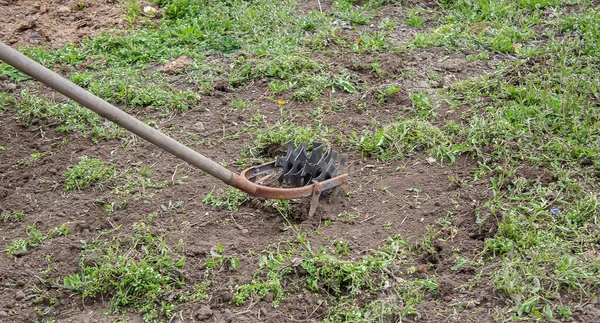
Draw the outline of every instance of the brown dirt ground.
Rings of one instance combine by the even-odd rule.
[[[31,289],[40,284],[37,274],[48,267],[46,256],[51,255],[56,268],[45,278],[49,281],[77,271],[81,240],[91,240],[101,230],[123,225],[122,234],[127,234],[131,224],[145,218],[148,213],[159,212],[154,226],[172,242],[184,241],[186,254],[185,279],[190,286],[203,280],[204,259],[215,245],[222,244],[227,252],[239,258],[244,269],[227,277],[219,276],[213,286],[220,286],[209,301],[182,306],[183,316],[201,322],[209,307],[210,314],[205,322],[314,322],[326,314],[313,295],[306,293],[293,294],[277,308],[262,300],[248,309],[229,305],[230,293],[224,286],[246,283],[252,279],[257,257],[248,256],[248,250],[260,251],[273,242],[295,238],[292,232],[284,231],[285,221],[272,210],[264,209],[257,200],[246,203],[236,213],[205,206],[201,201],[212,188],[222,192],[226,186],[139,138],[128,138],[93,144],[89,138],[57,132],[55,123],[35,120],[27,130],[16,119],[11,106],[0,118],[0,142],[7,150],[0,153],[0,210],[21,210],[28,216],[24,224],[2,224],[0,246],[24,235],[24,226],[36,223],[43,232],[67,222],[72,231],[71,235],[50,240],[13,260],[0,252],[0,311],[16,313],[12,318],[0,318],[2,322],[36,322],[36,311],[51,310],[58,322],[115,322],[115,317],[101,316],[108,306],[99,301],[95,304],[82,302],[80,295],[52,289],[58,303],[52,307],[47,304],[32,306],[29,301],[36,295]],[[315,247],[328,244],[324,237],[342,238],[353,242],[352,256],[360,256],[364,251],[375,248],[391,234],[399,234],[415,242],[450,211],[455,215],[456,235],[435,246],[439,254],[421,259],[422,268],[414,275],[424,276],[435,274],[440,277],[440,289],[435,299],[429,298],[419,306],[420,316],[405,321],[441,322],[449,319],[492,322],[493,307],[503,304],[488,284],[476,284],[467,290],[457,287],[470,283],[474,273],[472,268],[465,267],[458,271],[451,270],[455,260],[452,249],[458,248],[464,258],[475,257],[481,250],[484,238],[495,234],[492,218],[481,232],[474,219],[477,201],[485,200],[488,193],[481,184],[455,187],[448,183],[449,174],[469,182],[477,161],[462,155],[453,166],[426,163],[424,155],[418,154],[390,163],[382,163],[341,147],[333,147],[347,156],[349,179],[340,196],[329,203],[322,203],[314,220],[298,221]],[[36,5],[37,1],[4,1],[1,19],[0,38],[14,44],[32,43],[38,33],[56,46],[121,25],[122,14],[113,2],[87,0],[85,9],[68,18],[57,8],[72,5],[78,1],[46,1],[47,5]],[[214,91],[198,109],[160,123],[162,129],[176,126],[168,135],[190,145],[189,132],[200,132],[199,125],[217,145],[193,147],[216,161],[234,161],[243,145],[252,143],[249,139],[224,140],[218,130],[232,127],[231,119],[240,124],[249,120],[251,114],[231,109],[232,99],[256,100],[256,107],[272,124],[280,118],[280,106],[263,95],[267,89],[266,83],[261,81],[230,91]],[[62,194],[63,172],[82,155],[99,157],[121,169],[148,166],[155,182],[169,181],[170,185],[163,189],[148,189],[141,198],[129,199],[126,210],[108,214],[94,202],[111,196],[108,188]],[[493,69],[499,58],[484,62],[467,63],[465,57],[468,53],[449,52],[441,47],[407,54],[383,55],[378,59],[389,74],[396,74],[402,69],[413,70],[417,75],[412,82],[400,85],[407,91],[421,90],[432,93],[454,81],[482,74]],[[327,111],[324,123],[335,125],[345,122],[349,129],[367,129],[373,116],[384,123],[403,113],[410,113],[411,105],[406,93],[401,93],[366,117],[353,103],[359,95],[338,97],[346,104],[343,112]],[[364,216],[355,223],[338,222],[316,234],[314,229],[323,221],[345,211],[358,211]],[[33,151],[52,152],[50,156],[18,168],[11,167]],[[286,107],[295,113],[307,116],[312,105],[290,102]],[[160,119],[151,108],[129,111],[141,119]],[[468,307],[454,313],[451,307],[438,305],[440,301],[447,304],[458,303],[482,305],[476,310]],[[173,182],[174,170],[185,166],[187,177],[183,186]],[[165,207],[171,201],[184,201],[186,212],[167,212]],[[350,69],[354,54],[340,55],[336,63]],[[445,82],[432,85],[428,78],[430,70],[444,75]],[[0,91],[18,92],[21,86],[1,80]],[[312,1],[301,6],[302,11],[318,10],[318,2]],[[365,79],[376,78],[367,71],[357,71]],[[449,55],[447,60],[439,63],[436,57]],[[138,316],[130,314],[130,322],[140,321]],[[331,4],[322,0],[323,11]],[[409,189],[420,188],[418,196]],[[386,223],[391,223],[391,231],[384,229]],[[310,122],[309,116],[297,123]],[[25,22],[31,27],[19,28]]]
[[[123,10],[119,7],[118,0],[48,0],[44,1],[28,0],[0,0],[0,23],[2,27],[0,31],[0,40],[12,46],[23,46],[28,47],[41,46],[48,42],[54,47],[59,47],[68,43],[77,43],[87,37],[96,35],[103,31],[126,27],[123,17]],[[77,6],[82,3],[83,9]]]

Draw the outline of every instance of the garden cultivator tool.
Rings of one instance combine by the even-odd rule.
[[[294,150],[292,141],[287,143],[288,150],[285,157],[278,158],[274,165],[283,169],[278,179],[279,183],[282,184],[285,182],[296,187],[310,184],[314,180],[321,182],[335,177],[338,171],[344,164],[345,160],[342,158],[338,166],[336,163],[337,152],[332,150],[323,155],[323,147],[322,143],[316,142],[312,143],[313,149],[310,154],[306,154],[306,144],[302,142],[296,150]]]
[[[256,197],[276,199],[295,199],[311,197],[311,202],[308,216],[313,216],[322,193],[332,191],[335,195],[347,178],[347,174],[337,175],[344,162],[343,158],[338,165],[336,159],[337,153],[333,151],[324,152],[324,146],[319,143],[313,143],[313,149],[311,153],[306,153],[306,144],[301,144],[296,150],[290,141],[287,145],[288,151],[286,156],[278,159],[273,162],[246,169],[239,175],[225,168],[217,163],[135,118],[69,81],[1,42],[0,43],[0,59],[6,63],[93,111],[164,150],[228,184]],[[260,176],[280,170],[279,183],[292,187],[272,187],[261,185]]]

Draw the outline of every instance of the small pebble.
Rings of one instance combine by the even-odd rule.
[[[427,158],[426,160],[429,164],[433,164],[437,162],[437,159],[432,157]]]

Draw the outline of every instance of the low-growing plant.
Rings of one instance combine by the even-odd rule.
[[[55,238],[59,236],[65,236],[70,234],[70,230],[66,224],[61,225],[61,227],[49,230],[47,234],[45,234],[37,228],[37,224],[35,222],[33,225],[27,226],[26,230],[27,238],[19,238],[12,241],[5,246],[5,250],[10,258],[15,257],[17,253],[25,253],[33,248],[40,246],[44,241]]]
[[[378,91],[378,97],[377,95],[378,103],[380,104],[385,103],[388,99],[388,98],[397,93],[401,91],[401,88],[396,85],[393,84],[388,86],[384,89]]]
[[[248,200],[248,196],[243,192],[237,189],[228,187],[223,194],[219,196],[215,194],[213,189],[203,200],[203,204],[210,205],[216,207],[224,207],[228,210],[232,211],[236,211],[242,203]]]
[[[267,148],[279,147],[284,148],[284,144],[290,141],[296,146],[303,142],[309,144],[314,141],[326,142],[327,129],[321,127],[303,126],[297,126],[291,122],[280,122],[273,126],[265,129],[259,128],[254,133],[254,141],[253,146],[260,150]]]
[[[428,152],[437,158],[443,160],[447,159],[451,162],[455,162],[455,155],[463,151],[464,147],[453,144],[450,140],[451,136],[447,135],[437,127],[427,122],[411,119],[407,119],[398,121],[394,123],[380,128],[374,131],[366,131],[360,136],[354,132],[350,136],[349,141],[357,146],[363,155],[376,156],[383,160],[393,160],[402,157],[407,154],[423,151]]]
[[[102,160],[97,158],[93,158],[86,156],[82,156],[77,164],[68,167],[64,174],[65,181],[64,188],[65,191],[80,190],[95,186],[104,184],[117,176],[117,173],[114,166],[106,163]]]
[[[205,264],[207,270],[207,274],[216,269],[223,268],[229,270],[234,271],[240,268],[240,263],[239,259],[233,256],[226,255],[225,251],[221,244],[218,244],[214,250],[210,252],[211,256],[206,259]]]
[[[136,311],[141,313],[146,321],[153,322],[162,316],[170,318],[174,315],[173,311],[177,305],[178,298],[167,301],[168,295],[184,285],[183,279],[178,270],[185,265],[185,258],[180,256],[169,247],[164,239],[153,235],[147,225],[142,222],[133,225],[134,234],[114,237],[107,239],[98,238],[89,242],[83,241],[83,248],[80,255],[79,266],[79,272],[66,276],[62,278],[64,288],[80,293],[84,299],[95,299],[101,296],[108,298],[112,313],[120,313],[124,311]]]
[[[3,223],[15,223],[22,222],[26,220],[26,217],[24,213],[20,211],[14,211],[12,212],[8,211],[4,211],[0,214],[0,218]]]

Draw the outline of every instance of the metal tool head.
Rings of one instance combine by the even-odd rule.
[[[293,144],[291,141],[286,144],[288,150],[286,156],[276,159],[275,167],[282,167],[282,172],[278,178],[279,184],[295,187],[310,185],[314,179],[320,182],[336,177],[339,170],[344,164],[345,160],[342,158],[337,165],[337,152],[330,150],[323,154],[324,148],[321,142],[314,142],[310,153],[305,152],[307,145],[304,143],[300,144],[294,151]]]
[[[332,150],[325,151],[323,144],[318,142],[313,142],[311,152],[307,153],[307,143],[302,143],[295,149],[291,141],[286,144],[287,152],[285,156],[278,158],[273,162],[249,168],[243,171],[240,176],[240,186],[245,187],[245,191],[259,197],[278,199],[294,199],[312,197],[309,213],[309,217],[313,216],[322,193],[330,191],[334,197],[347,178],[347,174],[337,175],[346,162],[342,158],[337,162],[338,153]],[[278,187],[267,186],[261,178],[266,177],[276,171],[276,176]]]

